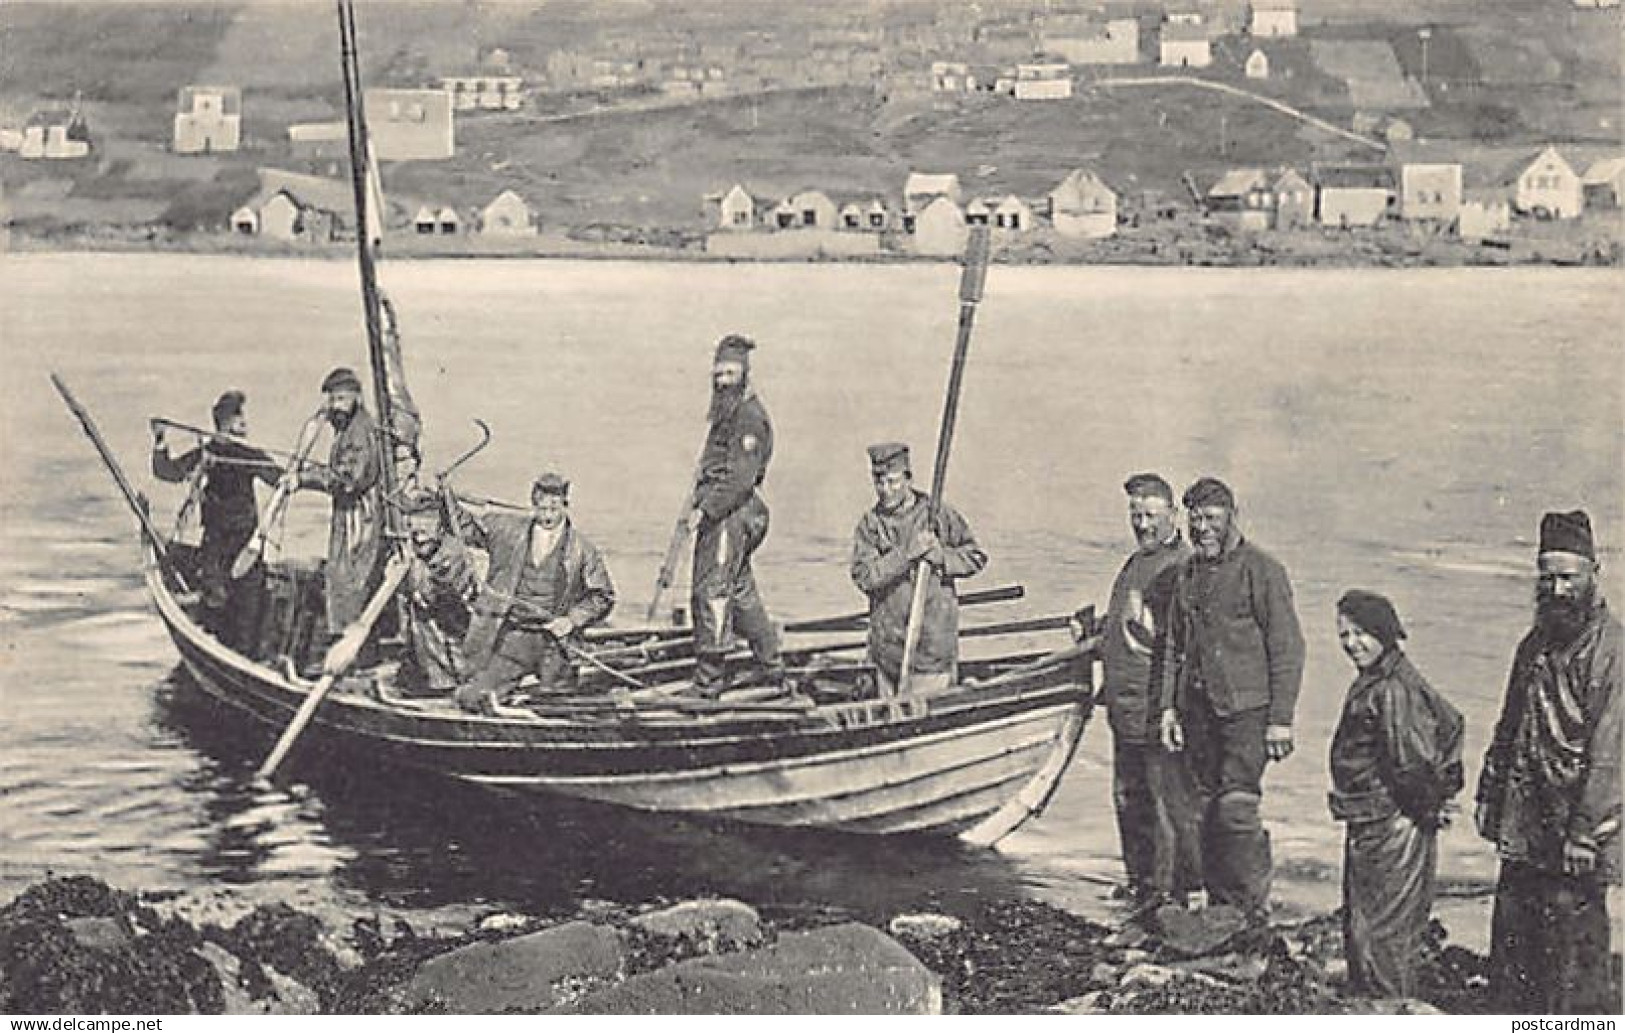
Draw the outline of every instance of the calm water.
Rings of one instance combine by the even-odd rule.
[[[410,908],[475,902],[543,910],[586,896],[624,899],[718,891],[785,908],[835,905],[874,914],[927,902],[947,907],[1017,887],[1091,915],[1103,912],[1101,878],[1117,875],[1104,721],[1096,721],[1049,814],[988,855],[949,846],[723,828],[560,803],[523,804],[429,781],[379,780],[339,764],[295,770],[295,796],[254,798],[244,784],[263,747],[196,703],[139,585],[131,519],[45,377],[54,368],[74,386],[160,512],[172,510],[176,489],[148,484],[146,417],[158,413],[201,424],[221,389],[245,388],[256,438],[291,442],[328,367],[365,363],[353,269],[340,263],[137,256],[0,256],[0,474],[0,899],[46,870],[94,872],[126,886],[187,887],[218,880],[297,901]],[[1515,642],[1528,620],[1533,531],[1544,507],[1590,507],[1607,551],[1614,599],[1622,528],[1621,281],[1615,272],[1580,270],[1257,271],[998,268],[990,276],[963,400],[950,491],[993,558],[982,584],[1024,582],[1029,598],[1002,616],[1059,612],[1103,597],[1130,542],[1119,485],[1126,473],[1151,467],[1180,485],[1205,472],[1227,477],[1240,494],[1245,530],[1289,566],[1310,645],[1296,755],[1269,774],[1266,797],[1287,908],[1328,906],[1336,899],[1341,831],[1325,816],[1325,749],[1350,672],[1332,637],[1332,601],[1353,584],[1390,592],[1410,627],[1412,657],[1467,715],[1471,786]],[[955,268],[438,262],[390,266],[385,277],[402,315],[414,391],[427,416],[430,466],[473,441],[472,415],[489,421],[497,437],[461,481],[470,490],[518,498],[537,469],[553,464],[573,477],[576,520],[605,547],[629,616],[642,609],[699,441],[711,342],[736,329],[758,337],[757,378],[780,435],[768,489],[775,527],[757,567],[769,605],[789,616],[853,609],[859,602],[844,573],[851,526],[869,499],[864,444],[901,436],[929,459],[955,320]],[[1493,876],[1493,858],[1465,827],[1443,837],[1442,874],[1473,886]],[[295,507],[293,537],[319,542],[321,500]]]

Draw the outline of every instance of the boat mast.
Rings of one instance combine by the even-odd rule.
[[[385,532],[393,536],[399,532],[400,515],[397,508],[386,501],[394,499],[398,490],[393,437],[394,417],[388,380],[381,307],[368,208],[368,176],[371,165],[356,39],[354,6],[352,0],[337,0],[352,182],[354,201],[357,247],[369,360],[381,445]],[[376,213],[381,228],[383,212]]]

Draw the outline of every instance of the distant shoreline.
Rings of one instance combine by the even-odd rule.
[[[1213,232],[1211,224],[1192,224],[1140,236],[1131,232],[1095,241],[1035,237],[995,249],[994,262],[1004,265],[1263,268],[1488,268],[1518,266],[1625,267],[1625,234],[1617,231],[1608,239],[1571,234],[1537,237],[1515,236],[1499,245],[1471,244],[1445,237],[1417,237],[1395,227],[1364,231]],[[933,264],[957,261],[952,257],[883,250],[872,254],[831,254],[814,249],[800,254],[735,255],[711,253],[702,246],[673,246],[612,241],[584,241],[558,235],[498,241],[462,236],[453,241],[424,241],[405,234],[386,238],[383,252],[388,261],[487,259],[613,260],[726,264],[824,264],[891,265]],[[354,256],[354,242],[295,244],[209,233],[161,235],[155,231],[102,229],[37,235],[13,227],[8,240],[0,237],[0,253],[82,253],[167,254],[347,260]]]

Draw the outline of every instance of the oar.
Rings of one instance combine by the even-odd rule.
[[[971,227],[959,291],[960,308],[954,355],[936,448],[927,526],[935,530],[945,493],[948,464],[960,396],[977,305],[983,296],[989,256],[989,229],[984,225]],[[912,665],[920,634],[928,579],[931,575],[928,559],[922,558],[915,567],[912,598],[905,634],[898,689],[901,694],[908,691],[912,677]]]
[[[670,656],[692,648],[691,629],[663,627],[631,629],[596,629],[588,634],[589,640],[602,640],[610,637],[639,639],[632,644],[597,650],[595,655],[606,660],[649,655],[658,653]],[[837,616],[813,618],[785,623],[782,630],[788,634],[811,634],[861,631],[867,626],[869,615],[866,610]],[[959,599],[961,606],[972,606],[1018,600],[1024,597],[1024,587],[1019,584],[969,593]]]
[[[171,429],[191,434],[206,440],[223,440],[253,448],[270,456],[291,459],[297,458],[297,452],[266,446],[218,431],[213,431],[164,417],[150,417],[149,424],[155,431],[160,428]],[[326,465],[308,458],[303,461],[308,465],[323,466]]]
[[[388,562],[382,583],[360,615],[347,627],[342,635],[329,650],[324,660],[322,677],[311,689],[291,722],[254,776],[260,780],[269,780],[310,721],[321,702],[340,676],[355,662],[373,626],[383,613],[408,571],[410,565],[400,553],[394,553]]]
[[[254,534],[234,559],[230,574],[234,580],[245,576],[263,556],[272,529],[280,523],[291,495],[296,491],[300,471],[319,436],[320,426],[327,414],[325,406],[312,415],[304,424],[289,469],[273,491],[260,515]]]
[[[676,520],[670,540],[658,574],[653,593],[646,612],[646,621],[656,621],[664,595],[675,581],[684,550],[694,529],[691,525],[691,515],[698,496],[697,487],[702,471],[697,462],[694,477],[690,483],[694,486],[684,498],[682,508]]]
[[[171,559],[164,539],[153,524],[149,515],[105,441],[89,412],[75,398],[65,383],[56,373],[51,372],[50,380],[92,443],[138,521],[147,539],[151,542],[161,567],[170,574],[181,591],[189,591],[186,581]]]

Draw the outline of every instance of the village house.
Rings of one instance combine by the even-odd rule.
[[[1225,173],[1206,194],[1206,207],[1209,215],[1217,221],[1245,230],[1261,230],[1269,228],[1274,198],[1269,177],[1262,169],[1237,169]]]
[[[964,219],[967,226],[987,226],[991,224],[992,206],[986,200],[979,198],[974,198],[966,204],[963,210]]]
[[[264,168],[258,171],[260,185],[254,195],[233,213],[232,224],[236,231],[286,241],[326,241],[353,229],[353,186],[345,181]],[[394,210],[386,208],[380,222],[387,222],[394,218]],[[255,217],[251,220],[243,218],[245,209]]]
[[[421,206],[413,220],[414,231],[419,235],[455,235],[461,231],[463,221],[454,209],[448,206],[436,207],[429,205]]]
[[[1409,221],[1431,222],[1446,225],[1453,224],[1460,213],[1463,194],[1463,169],[1460,163],[1431,163],[1409,162],[1402,165],[1400,171],[1400,216]]]
[[[1094,172],[1079,168],[1069,173],[1048,195],[1049,216],[1056,233],[1067,237],[1102,238],[1114,235],[1117,227],[1118,198],[1115,192]]]
[[[337,161],[348,157],[348,138],[346,125],[341,122],[296,124],[288,126],[289,147],[290,153],[295,159]]]
[[[480,211],[478,233],[486,237],[521,237],[536,235],[537,228],[533,211],[520,195],[511,189],[505,189]]]
[[[1132,12],[1108,11],[1104,19],[1081,15],[1060,15],[1045,21],[1041,37],[1042,49],[1059,57],[1074,65],[1115,65],[1139,63],[1139,22]]]
[[[1351,165],[1327,165],[1314,168],[1314,177],[1317,190],[1317,215],[1320,225],[1337,228],[1373,227],[1387,215],[1394,200],[1393,175],[1385,166]]]
[[[247,204],[235,210],[230,217],[229,222],[232,231],[241,235],[257,235],[260,229],[258,211]]]
[[[1245,61],[1244,70],[1246,78],[1254,80],[1265,80],[1269,78],[1270,68],[1268,57],[1262,49],[1254,49]]]
[[[1285,169],[1279,173],[1270,187],[1274,207],[1273,227],[1282,231],[1312,224],[1315,214],[1315,193],[1313,187],[1295,169]]]
[[[180,154],[199,154],[233,152],[239,150],[241,139],[241,91],[236,87],[191,85],[182,88],[179,92],[173,127],[173,150]]]
[[[1165,67],[1186,67],[1201,68],[1210,66],[1212,62],[1212,51],[1208,30],[1203,24],[1171,21],[1163,26],[1160,42],[1159,63]]]
[[[486,110],[520,110],[524,101],[523,77],[515,75],[470,74],[454,76],[444,76],[439,79],[442,89],[451,95],[453,109],[457,111]]]
[[[881,198],[871,198],[866,201],[858,199],[848,201],[839,209],[838,224],[839,228],[846,231],[863,232],[883,232],[891,227],[890,209]]]
[[[753,230],[757,225],[757,201],[742,185],[735,183],[718,200],[717,229],[726,231],[741,232]]]
[[[285,242],[291,242],[302,239],[318,239],[308,235],[319,228],[315,219],[307,221],[304,217],[307,209],[286,190],[277,192],[256,207],[258,235]]]
[[[931,64],[932,91],[939,93],[964,93],[972,90],[969,65],[964,62],[936,61]]]
[[[1584,195],[1582,179],[1555,147],[1548,146],[1532,159],[1518,165],[1514,181],[1513,207],[1516,212],[1543,218],[1569,219],[1578,217],[1583,207]]]
[[[801,190],[783,201],[775,211],[775,225],[781,229],[831,230],[837,228],[839,210],[825,192],[813,189]]]
[[[1620,208],[1625,194],[1625,157],[1613,157],[1592,162],[1582,177],[1583,199],[1586,208]]]
[[[1063,62],[1032,62],[1017,64],[1013,95],[1019,100],[1038,100],[1063,99],[1071,97],[1073,84],[1068,65]]]
[[[956,202],[944,195],[937,197],[914,215],[913,222],[911,248],[917,254],[942,257],[953,257],[963,253],[968,237],[968,230],[965,216]]]
[[[1292,37],[1298,34],[1298,0],[1252,0],[1250,7],[1249,33],[1255,37]]]
[[[1199,26],[1204,24],[1204,17],[1201,7],[1196,0],[1168,0],[1164,5],[1164,17],[1167,24],[1191,26]]]
[[[25,124],[18,153],[21,158],[55,160],[87,157],[91,150],[88,126],[81,113],[76,110],[52,109],[34,113]]]
[[[1035,221],[1033,211],[1027,203],[1015,195],[1011,194],[992,200],[992,217],[991,224],[994,230],[1009,233],[1028,232],[1034,228]]]
[[[1475,242],[1502,236],[1510,230],[1512,221],[1511,203],[1505,187],[1468,187],[1464,192],[1463,201],[1458,214],[1456,229],[1457,236],[1464,241]]]

